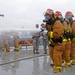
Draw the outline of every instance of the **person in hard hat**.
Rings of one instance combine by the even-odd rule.
[[[75,65],[75,21],[73,19],[74,16],[72,12],[71,11],[67,11],[65,15],[65,17],[70,26],[71,26],[72,30],[72,34],[71,47],[71,57],[72,63],[70,64]]]
[[[8,33],[6,32],[2,32],[1,34],[2,42],[1,40],[2,46],[2,51],[5,51],[10,52],[10,45],[9,38],[10,38]]]
[[[46,9],[48,10],[44,13],[45,19],[42,21],[46,23],[42,25],[42,28],[46,28],[47,32],[48,39],[48,43],[49,55],[51,59],[52,63],[51,62],[50,66],[54,66],[53,55],[54,43],[51,39],[50,37],[50,33],[52,29],[52,27],[50,23],[48,23],[49,18],[47,17],[50,17],[46,15],[54,14],[54,11],[51,9]]]
[[[14,31],[13,36],[14,40],[13,38],[14,43],[14,47],[15,47],[14,51],[19,51],[19,36],[17,32],[15,32]]]
[[[63,26],[61,20],[62,22],[61,18],[62,20],[62,16],[60,12],[59,16],[56,16],[57,11],[54,15],[54,18],[53,23],[54,21],[53,26],[53,38],[52,38],[55,43],[53,54],[53,58],[55,66],[54,68],[54,72],[61,72],[62,70],[62,55],[65,48],[64,49],[63,40],[63,30],[64,32]],[[59,12],[58,11],[58,13],[59,13]]]
[[[49,33],[49,37],[51,38],[49,38],[52,42],[54,44],[53,53],[52,55],[54,64],[54,68],[53,72],[58,72],[62,71],[62,60],[63,46],[64,46],[62,42],[63,34],[64,29],[63,28],[62,24],[58,18],[56,17],[55,16],[51,9],[47,9],[45,15],[44,14],[45,18],[45,21],[43,21],[47,23],[45,24],[49,24],[51,27],[51,31]]]
[[[65,61],[65,66],[70,66],[70,55],[71,43],[70,34],[71,36],[71,29],[68,23],[64,20],[62,15],[60,11],[56,11],[55,16],[57,16],[60,20],[63,25],[64,31],[63,38],[63,42],[65,49],[63,52],[62,59],[62,61]],[[63,49],[64,49],[64,48],[63,47]]]
[[[61,22],[62,24],[64,21],[64,19],[61,12],[60,11],[56,11],[54,15],[56,19],[56,16]]]

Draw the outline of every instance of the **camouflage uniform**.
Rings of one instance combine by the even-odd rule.
[[[33,53],[36,54],[34,53],[39,54],[38,49],[39,51],[39,37],[40,37],[39,33],[35,33],[32,38],[33,38]]]
[[[47,54],[47,51],[48,39],[47,35],[45,31],[44,31],[40,33],[42,34],[41,35],[43,38],[43,44],[44,50],[44,54]]]

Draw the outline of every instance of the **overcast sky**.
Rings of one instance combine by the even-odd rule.
[[[59,11],[63,12],[62,13],[64,17],[66,11],[68,11],[68,10],[73,12],[74,16],[75,14],[75,6],[74,8],[75,4],[75,0],[0,0],[0,14],[4,14],[4,18],[0,17],[0,29],[2,28],[6,29],[7,28],[19,28],[24,27],[24,29],[30,29],[28,28],[34,29],[36,24],[41,24],[44,17],[43,18],[43,13],[44,13],[46,9],[50,8],[54,10],[55,11],[59,10]]]

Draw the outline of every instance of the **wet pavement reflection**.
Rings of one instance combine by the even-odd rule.
[[[53,73],[53,67],[50,66],[50,63],[51,61],[48,55],[44,55],[42,56],[36,57],[36,55],[33,55],[34,57],[30,59],[23,60],[19,61],[13,61],[12,63],[8,63],[8,60],[10,62],[12,60],[16,60],[20,58],[21,57],[20,52],[14,52],[14,55],[13,53],[11,57],[11,52],[9,53],[10,52],[6,52],[8,53],[2,52],[2,56],[0,58],[0,63],[5,63],[6,61],[6,64],[4,64],[0,65],[0,71],[1,75],[75,75],[75,65],[70,67],[71,68],[63,68],[63,71],[59,73]]]
[[[18,61],[28,59],[35,57],[45,55],[43,53],[37,54],[33,54],[33,51],[31,50],[26,51],[28,50],[22,50],[18,52],[13,51],[9,52],[1,51],[0,54],[0,65],[11,63],[15,61]],[[15,57],[16,54],[16,57],[18,56],[18,58],[17,58],[13,58]]]

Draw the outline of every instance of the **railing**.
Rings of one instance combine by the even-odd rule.
[[[33,44],[33,40],[21,40],[19,43],[20,46],[32,46]]]
[[[22,46],[26,46],[26,50],[27,50],[27,46],[33,46],[33,40],[21,40],[19,43],[20,48],[22,49]]]

